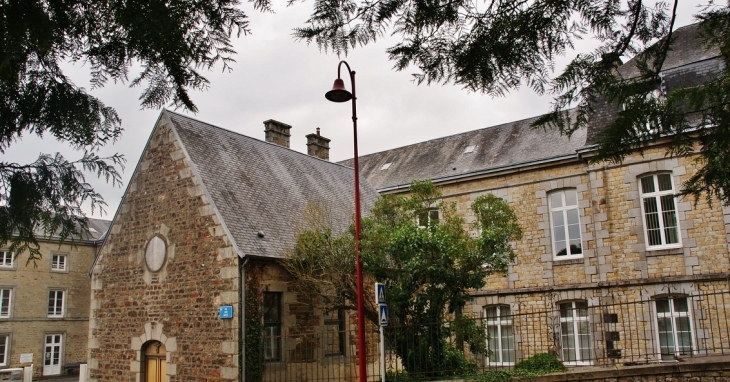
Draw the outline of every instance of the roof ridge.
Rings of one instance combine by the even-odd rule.
[[[366,158],[375,155],[385,153],[385,152],[408,148],[422,144],[458,136],[481,131],[489,129],[501,127],[507,125],[511,125],[526,121],[533,119],[537,119],[547,113],[544,113],[517,120],[507,122],[495,125],[484,127],[444,136],[425,140],[409,144],[375,152],[364,155],[360,155],[359,158]],[[339,162],[350,161],[354,158],[349,158]],[[566,111],[571,112],[576,108],[571,108]]]
[[[347,168],[352,168],[341,164],[340,163],[322,159],[305,153],[300,152],[291,148],[282,146],[278,144],[270,142],[253,137],[247,135],[236,131],[231,130],[205,122],[177,112],[166,109],[163,109],[163,113],[164,112],[170,113],[180,117],[184,118],[215,128],[224,132],[239,136],[245,138],[249,139],[255,142],[272,146],[277,147],[277,149],[282,149],[305,157],[324,162]]]

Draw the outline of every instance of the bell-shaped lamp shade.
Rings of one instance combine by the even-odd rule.
[[[325,98],[333,102],[344,102],[348,101],[352,99],[352,94],[345,88],[344,81],[338,77],[335,81],[332,89],[325,94]]]

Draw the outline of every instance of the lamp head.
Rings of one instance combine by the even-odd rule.
[[[348,101],[352,99],[352,94],[345,88],[344,81],[338,77],[335,81],[332,89],[325,94],[325,98],[333,102],[344,102]]]

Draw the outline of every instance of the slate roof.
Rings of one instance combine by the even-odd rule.
[[[284,250],[293,247],[295,234],[301,226],[300,222],[307,203],[322,203],[331,210],[334,230],[343,230],[353,221],[354,211],[353,184],[353,170],[345,166],[316,158],[293,150],[217,127],[164,109],[162,114],[170,120],[193,164],[194,170],[201,179],[214,204],[238,247],[244,255],[274,258],[280,258],[285,255]],[[371,208],[378,196],[373,188],[361,182],[361,201],[363,214]],[[260,230],[265,234],[264,238],[257,237]]]
[[[484,171],[504,169],[513,166],[528,164],[532,162],[576,156],[576,150],[584,146],[586,134],[584,129],[575,133],[570,139],[560,135],[557,130],[532,129],[530,125],[537,117],[503,124],[414,144],[368,155],[361,156],[359,164],[362,177],[379,190],[410,184],[412,180],[420,180],[431,179],[436,180],[478,173]],[[475,145],[474,152],[465,153],[465,148]],[[387,163],[391,163],[387,170],[380,170]],[[352,159],[340,163],[351,165]]]
[[[88,222],[89,232],[93,240],[99,240],[103,238],[106,234],[111,225],[111,221],[105,220],[100,219],[88,218]]]
[[[694,24],[676,29],[673,33],[673,41],[662,68],[662,89],[666,92],[670,92],[676,89],[697,86],[702,84],[716,77],[724,63],[718,58],[720,52],[718,47],[707,47],[699,34],[699,24]],[[598,102],[595,107],[595,112],[588,126],[588,135],[586,143],[590,145],[597,143],[600,137],[600,132],[617,117],[619,108],[615,105],[604,102]],[[636,66],[635,57],[617,69],[625,79],[637,77],[640,73]],[[689,124],[696,124],[700,122],[690,116]]]
[[[102,239],[106,234],[111,224],[111,221],[100,219],[91,218],[87,218],[89,231],[88,234],[84,234],[80,236],[74,235],[66,240],[77,240],[96,241]],[[50,237],[51,240],[56,240],[60,238],[59,233],[60,233],[60,229]],[[44,233],[40,230],[36,230],[36,237],[40,238],[44,238]]]
[[[708,49],[703,43],[699,33],[699,24],[691,24],[674,30],[672,36],[673,41],[671,45],[662,67],[662,71],[666,71],[697,62],[713,58],[720,55],[719,47],[715,46]],[[636,66],[636,57],[628,61],[618,69],[621,74],[624,78],[631,78],[639,76],[640,72]]]
[[[532,163],[576,156],[576,150],[592,145],[600,131],[616,114],[615,108],[604,104],[593,117],[587,129],[580,129],[569,139],[552,130],[531,129],[530,125],[536,117],[449,136],[360,157],[361,176],[380,191],[406,186],[413,180],[447,180],[451,178],[528,165]],[[691,64],[708,60],[718,56],[719,49],[707,49],[701,42],[698,32],[698,24],[678,28],[673,34],[674,43],[668,54],[663,67],[665,90],[670,91],[675,88],[700,84],[717,73],[703,69],[690,70]],[[639,75],[633,59],[618,69],[625,78]],[[465,148],[471,145],[477,145],[473,153],[464,153]],[[351,167],[352,159],[340,162]],[[387,170],[380,169],[387,163],[392,163]]]

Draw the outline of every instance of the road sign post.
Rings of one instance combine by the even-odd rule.
[[[381,381],[385,382],[385,358],[384,335],[384,327],[388,325],[388,308],[386,304],[386,296],[385,285],[381,283],[375,283],[375,301],[378,306],[379,317],[380,351],[381,375]]]

